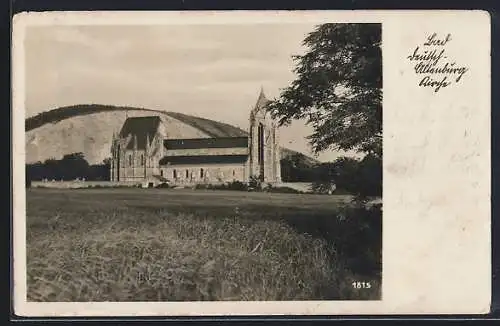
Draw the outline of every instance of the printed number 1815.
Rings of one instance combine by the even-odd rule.
[[[372,286],[370,282],[364,282],[354,281],[356,282],[352,282],[352,284],[353,288],[358,289],[370,289]]]

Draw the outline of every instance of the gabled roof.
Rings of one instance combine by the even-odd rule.
[[[220,138],[207,138],[185,139],[168,139],[164,140],[164,145],[167,150],[174,149],[191,149],[214,148],[248,148],[248,137],[222,137]]]
[[[157,131],[161,121],[159,116],[147,116],[143,117],[133,117],[127,118],[119,134],[121,138],[126,138],[129,134],[137,138],[137,148],[143,151],[146,147],[146,142],[148,135],[149,137],[150,145],[154,136]],[[133,138],[132,138],[127,147],[127,149],[133,149],[134,145]]]
[[[248,158],[248,155],[197,155],[195,156],[165,156],[159,161],[160,165],[177,165],[200,164],[245,164]]]

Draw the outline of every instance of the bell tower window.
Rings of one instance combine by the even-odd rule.
[[[258,160],[259,164],[262,164],[264,160],[264,127],[262,123],[259,123],[258,132]]]

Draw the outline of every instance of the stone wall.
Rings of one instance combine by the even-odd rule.
[[[195,164],[197,165],[186,165],[164,166],[160,167],[160,174],[171,183],[176,185],[204,183],[209,184],[213,184],[236,181],[246,182],[247,180],[245,170],[245,164],[213,164],[201,165]]]

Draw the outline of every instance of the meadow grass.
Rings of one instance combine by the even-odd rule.
[[[381,215],[377,211],[351,207],[347,196],[331,196],[158,189],[81,189],[75,190],[27,189],[27,280],[29,301],[191,301],[214,300],[321,300],[380,299],[381,249]],[[350,284],[354,281],[371,282],[371,289],[356,289]]]

